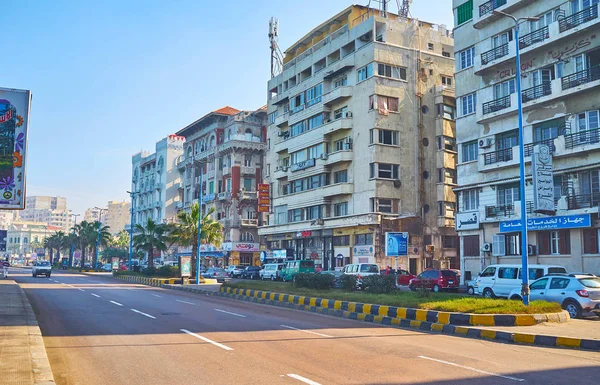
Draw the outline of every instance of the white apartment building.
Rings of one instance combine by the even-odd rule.
[[[272,210],[265,225],[258,230],[266,241],[268,258],[311,259],[326,270],[339,269],[347,263],[367,262],[394,265],[394,259],[385,257],[384,248],[385,231],[406,231],[410,234],[409,255],[399,259],[399,265],[416,273],[427,267],[458,267],[454,226],[455,200],[454,196],[456,151],[454,132],[454,52],[452,34],[444,27],[421,21],[401,18],[389,12],[385,17],[377,10],[355,5],[347,8],[310,31],[285,51],[283,71],[268,81],[268,155],[266,176],[271,186]]]
[[[87,222],[92,222],[101,221],[105,225],[106,221],[105,215],[106,209],[93,207],[94,208],[88,208],[84,213],[83,220]]]
[[[109,231],[114,235],[116,235],[121,231],[125,230],[129,226],[131,214],[131,203],[126,201],[109,201],[107,205],[106,218],[106,225],[110,227]]]
[[[45,238],[53,235],[58,231],[65,231],[62,227],[50,225],[42,222],[18,221],[14,221],[10,226],[7,232],[7,253],[14,257],[20,256],[23,257],[29,257],[35,254],[43,256],[45,251],[43,246]]]
[[[535,1],[509,0],[452,0],[457,25],[454,31],[455,42],[457,106],[458,182],[459,212],[456,219],[460,242],[461,270],[475,276],[489,263],[520,263],[522,256],[520,237],[520,207],[527,204],[529,262],[564,265],[568,270],[600,273],[600,255],[598,229],[598,205],[600,201],[600,66],[600,19],[598,15],[598,0],[539,0]],[[554,199],[554,212],[534,213],[531,160],[536,145],[547,145],[553,157],[552,194],[548,198],[550,208]],[[495,9],[518,17],[539,17],[538,21],[523,22],[519,28],[524,133],[521,139],[518,133],[517,96],[515,81],[515,33],[513,20],[494,13]],[[524,142],[526,195],[520,198],[519,185],[519,143]]]
[[[185,152],[178,164],[183,183],[180,190],[181,209],[188,209],[192,203],[197,202],[200,196],[200,174],[202,174],[202,209],[205,214],[210,208],[216,208],[214,219],[219,220],[223,226],[223,243],[220,249],[210,245],[202,245],[201,255],[205,263],[226,263],[238,265],[260,265],[260,244],[257,230],[259,225],[257,185],[263,181],[262,176],[265,156],[267,115],[264,107],[254,111],[243,111],[227,106],[211,112],[180,130],[177,134],[186,137]]]
[[[133,225],[146,223],[149,218],[160,223],[166,223],[174,220],[180,204],[180,196],[179,191],[181,184],[181,178],[176,166],[178,160],[183,153],[185,137],[172,134],[156,143],[155,152],[141,152],[132,156],[132,183],[134,219]]]
[[[48,225],[62,228],[64,230],[68,230],[72,227],[71,222],[70,210],[67,207],[67,198],[56,196],[28,196],[26,199],[25,209],[19,212],[19,217],[21,221],[36,222],[42,222]]]

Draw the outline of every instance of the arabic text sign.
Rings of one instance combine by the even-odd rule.
[[[408,232],[386,232],[386,241],[385,256],[404,256],[408,255]]]
[[[31,98],[31,92],[27,90],[20,90],[0,88],[0,209],[24,209],[25,201],[25,167],[27,151],[27,136]]]
[[[455,226],[457,231],[474,230],[479,229],[479,212],[468,212],[464,213],[457,213],[455,216]]]
[[[119,261],[120,261],[119,257],[112,257],[112,269],[114,270],[118,270],[119,268]]]
[[[582,215],[560,216],[537,218],[531,218],[527,220],[527,231],[543,230],[566,229],[591,227],[591,219],[590,214],[580,214]],[[518,220],[506,221],[500,223],[500,232],[503,233],[521,231],[521,220],[517,219]]]
[[[554,189],[553,172],[552,155],[550,147],[547,145],[535,145],[532,157],[533,191],[534,195],[534,199],[533,203],[535,212],[550,213],[555,213],[554,200]]]

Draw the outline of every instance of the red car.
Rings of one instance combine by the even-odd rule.
[[[414,291],[418,288],[423,287],[430,289],[435,292],[439,292],[441,290],[456,290],[459,288],[460,278],[456,271],[447,269],[437,270],[439,269],[428,269],[409,281],[409,288]]]
[[[401,285],[404,286],[409,285],[411,279],[417,277],[413,274],[406,270],[399,269],[397,272],[396,277],[397,281],[397,285]]]

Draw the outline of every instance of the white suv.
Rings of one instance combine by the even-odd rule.
[[[49,278],[51,275],[51,269],[52,267],[49,261],[38,261],[34,263],[32,270],[32,275],[33,277],[37,277],[39,275],[44,275]]]

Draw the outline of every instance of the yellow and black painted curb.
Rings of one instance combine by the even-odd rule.
[[[114,275],[112,277],[119,279],[135,283],[148,285],[153,286],[162,287],[165,285],[173,285],[181,283],[181,278],[156,278],[139,276],[122,274]],[[207,284],[218,283],[213,279],[207,279],[203,278],[199,280],[201,284]],[[184,282],[190,283],[187,278]]]

